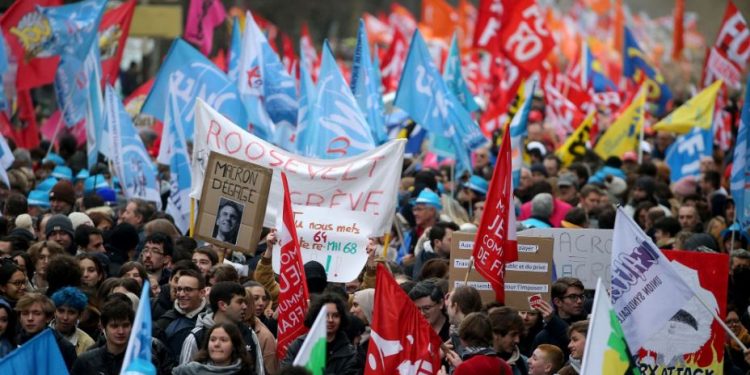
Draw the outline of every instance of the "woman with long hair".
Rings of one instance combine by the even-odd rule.
[[[234,323],[218,323],[209,329],[201,348],[192,361],[173,369],[172,375],[221,374],[254,374],[255,365],[253,358],[248,355],[241,333]]]
[[[47,270],[50,259],[54,256],[65,252],[64,248],[56,242],[51,240],[47,240],[38,242],[30,247],[28,251],[35,269],[34,275],[30,280],[33,288],[40,293],[45,293],[48,287],[47,274]]]

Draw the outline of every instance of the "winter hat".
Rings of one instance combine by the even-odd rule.
[[[323,292],[327,285],[327,275],[323,266],[318,262],[314,261],[310,261],[304,264],[304,268],[308,289],[311,294],[319,294]]]
[[[372,318],[374,303],[374,295],[375,289],[370,288],[355,292],[354,295],[353,300],[361,307],[364,314],[370,324],[372,324]]]
[[[713,251],[718,251],[718,245],[715,239],[710,235],[706,233],[695,233],[690,236],[684,243],[684,250],[699,250],[703,247],[707,248]]]
[[[75,193],[74,188],[70,181],[62,180],[56,183],[50,191],[49,196],[50,201],[54,199],[61,200],[71,205],[75,205]]]
[[[619,196],[625,192],[627,188],[627,184],[624,179],[611,175],[604,179],[604,185],[608,193],[616,197]]]
[[[51,174],[51,176],[55,177],[55,178],[67,180],[69,181],[73,179],[73,174],[71,168],[68,167],[63,165],[56,165]]]
[[[71,220],[67,216],[60,214],[56,214],[49,218],[46,225],[45,229],[45,233],[48,238],[53,231],[63,231],[71,235],[71,239],[74,235],[74,231],[73,226]]]
[[[36,190],[37,190],[41,191],[46,193],[44,194],[48,194],[58,181],[59,180],[53,177],[49,177],[47,178],[37,185]]]
[[[16,228],[19,228],[24,229],[32,233],[33,233],[33,222],[32,217],[28,214],[20,214],[22,215],[18,215],[15,219],[15,224]]]
[[[80,212],[74,212],[70,214],[69,213],[68,217],[71,221],[74,232],[79,226],[84,224],[89,226],[94,227],[94,223],[93,222],[88,215]]]
[[[29,194],[27,201],[29,206],[37,206],[43,208],[47,208],[50,206],[49,199],[49,193],[45,191],[37,190],[32,190]]]

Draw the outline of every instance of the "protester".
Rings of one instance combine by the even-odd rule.
[[[16,348],[16,339],[15,335],[17,322],[15,313],[7,301],[0,299],[0,359],[6,356]]]
[[[82,292],[76,288],[72,287],[66,287],[54,293],[51,298],[55,305],[55,309],[54,318],[49,325],[75,347],[76,355],[80,355],[89,349],[94,344],[94,340],[87,334],[77,326],[79,320],[88,303],[88,297]]]
[[[34,275],[30,280],[31,284],[35,291],[42,293],[45,293],[48,287],[47,276],[47,269],[51,258],[56,255],[63,254],[65,250],[56,242],[52,240],[39,242],[29,248],[28,252],[34,265]]]
[[[154,337],[158,338],[163,341],[169,350],[171,358],[177,359],[181,352],[182,346],[185,340],[195,326],[199,315],[207,310],[208,306],[205,296],[205,290],[206,284],[204,278],[198,271],[190,270],[184,270],[177,279],[177,284],[175,288],[176,294],[176,298],[173,308],[162,315],[154,322]]]
[[[52,301],[44,295],[39,293],[29,293],[22,296],[18,301],[15,307],[18,317],[19,325],[21,329],[17,337],[17,343],[21,346],[43,331],[54,317],[55,307]],[[70,371],[77,357],[75,347],[56,331],[52,330],[55,334],[55,340],[58,346],[67,367]]]
[[[544,327],[536,336],[533,346],[537,347],[542,344],[551,344],[563,350],[565,355],[569,354],[567,351],[569,340],[567,335],[567,331],[570,324],[585,319],[586,313],[584,308],[585,296],[583,283],[578,279],[567,277],[563,277],[558,279],[552,284],[551,291],[552,301],[555,309],[546,301],[540,301],[538,309],[541,312],[544,323]]]
[[[257,374],[255,358],[243,349],[246,347],[239,329],[232,322],[225,322],[216,324],[207,330],[206,334],[207,338],[201,348],[192,361],[175,368],[172,373],[176,375],[221,374]]]
[[[497,307],[489,310],[488,316],[491,326],[493,339],[492,344],[493,348],[504,361],[511,367],[513,375],[524,375],[528,374],[527,362],[528,358],[521,353],[518,345],[520,342],[520,336],[524,329],[522,318],[515,309],[508,307]]]
[[[570,354],[567,364],[560,371],[560,375],[568,374],[569,375],[576,375],[581,373],[581,367],[589,324],[588,320],[572,323],[568,330],[569,342],[568,347]]]
[[[11,307],[15,308],[17,301],[26,294],[29,289],[28,280],[24,271],[19,268],[17,264],[10,259],[6,258],[0,258],[0,298],[4,299]]]
[[[449,352],[447,359],[456,370],[452,373],[457,375],[466,374],[482,374],[486,373],[501,374],[512,374],[510,366],[503,360],[502,360],[492,348],[492,337],[490,321],[484,314],[477,312],[468,314],[459,327],[459,337],[464,348],[464,352],[459,360],[454,352]]]
[[[460,356],[463,354],[463,347],[460,341],[457,330],[464,318],[471,313],[480,311],[482,307],[481,297],[475,288],[467,286],[458,286],[446,296],[446,311],[449,318],[449,322],[451,326],[450,341],[453,350]]]
[[[199,316],[194,329],[190,332],[184,341],[179,357],[179,363],[184,364],[190,362],[198,351],[199,343],[203,342],[207,333],[213,326],[225,323],[230,323],[237,326],[242,337],[242,342],[246,344],[244,350],[248,356],[254,358],[254,373],[261,373],[264,366],[262,352],[256,333],[244,324],[244,315],[251,312],[247,311],[247,300],[244,288],[236,282],[223,281],[212,286],[209,297],[210,306],[212,313],[205,312]],[[238,348],[234,350],[243,350]]]
[[[540,344],[534,351],[532,355],[529,359],[528,368],[529,366],[529,375],[549,375],[556,374],[562,366],[564,362],[564,356],[559,347],[547,344]]]
[[[363,365],[358,360],[355,347],[351,344],[346,336],[345,331],[350,320],[346,312],[345,303],[336,294],[324,293],[315,297],[311,304],[305,317],[305,326],[310,328],[322,309],[326,309],[326,329],[327,351],[325,373],[351,375],[357,374]],[[302,335],[293,341],[287,349],[286,356],[281,362],[281,370],[291,366],[307,335]]]
[[[422,315],[430,324],[433,329],[440,337],[443,342],[447,341],[450,337],[450,323],[447,315],[445,311],[445,304],[444,295],[442,291],[435,281],[431,280],[426,280],[418,283],[409,291],[408,295],[422,314]]]

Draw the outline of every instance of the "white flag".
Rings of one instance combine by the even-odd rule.
[[[615,314],[623,329],[629,348],[640,348],[652,335],[660,330],[694,295],[691,289],[672,267],[669,261],[650,239],[622,209],[618,207],[612,243],[611,278],[611,299]]]

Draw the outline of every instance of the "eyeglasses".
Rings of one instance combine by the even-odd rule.
[[[153,255],[158,255],[163,256],[164,254],[164,252],[157,250],[159,249],[151,248],[144,248],[142,252],[143,254],[148,253],[152,254]]]
[[[201,288],[183,287],[176,287],[175,289],[177,293],[183,292],[187,293],[191,293],[200,289]]]
[[[728,319],[724,322],[728,325],[739,324],[740,322],[740,320],[738,319]]]
[[[438,305],[436,304],[430,304],[432,305],[418,306],[417,307],[422,313],[426,313],[436,306]]]
[[[579,301],[584,301],[586,300],[586,296],[583,294],[570,294],[572,295],[568,295],[561,297],[564,299],[568,299],[574,301],[576,301],[581,300]]]
[[[10,281],[6,284],[12,285],[18,288],[22,287],[22,286],[26,285],[27,281],[26,279],[21,279],[23,280],[11,281]]]

